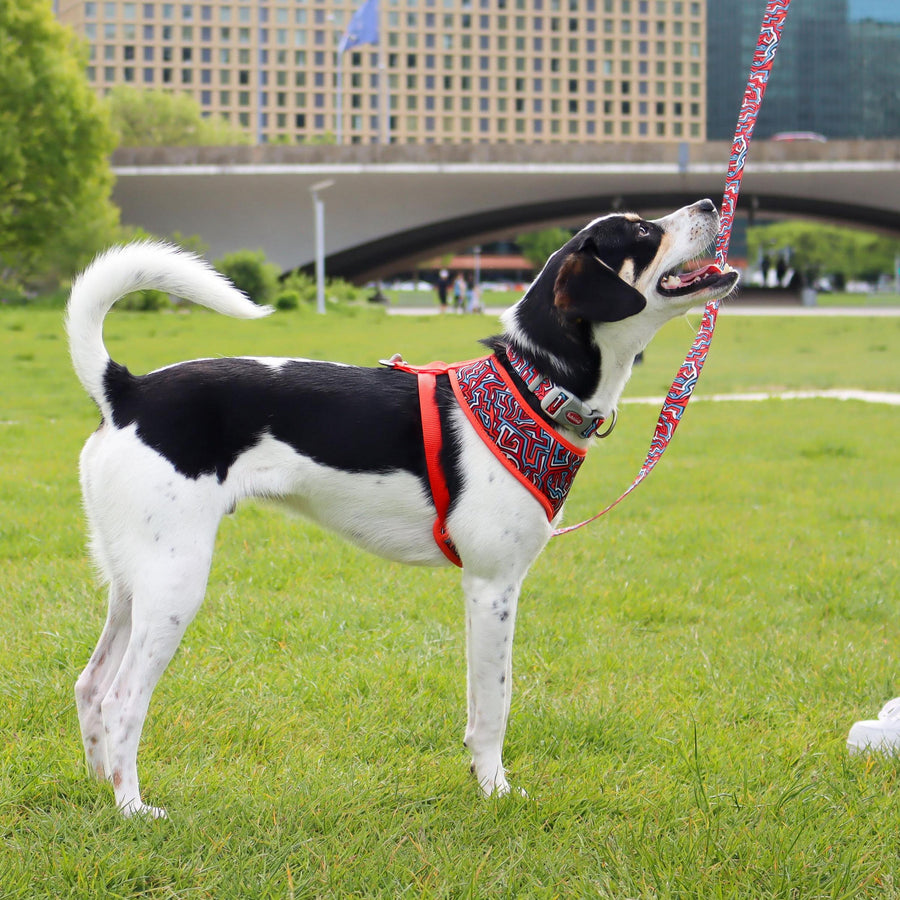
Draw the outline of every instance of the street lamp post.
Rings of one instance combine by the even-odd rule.
[[[325,180],[313,184],[309,189],[311,193],[314,207],[315,227],[315,265],[317,312],[321,314],[325,314],[325,278],[324,255],[324,202],[318,194],[334,184],[334,180]]]

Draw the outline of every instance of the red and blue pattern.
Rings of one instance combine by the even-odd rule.
[[[738,119],[728,167],[720,217],[720,226],[716,241],[716,261],[720,268],[725,266],[744,167],[750,143],[770,74],[790,0],[768,0],[761,29]],[[600,512],[583,522],[555,531],[557,535],[572,531],[597,519],[614,507],[633,491],[653,469],[671,440],[694,389],[706,360],[716,323],[720,300],[715,298],[706,305],[702,321],[692,347],[674,380],[662,407],[650,447],[642,467],[632,483],[620,497]]]
[[[759,113],[789,5],[791,0],[770,0],[764,13],[761,29],[738,119],[728,167],[721,210],[720,227],[716,242],[716,259],[720,267],[725,265],[742,175],[752,135]]]
[[[465,413],[492,452],[506,467],[541,503],[551,521],[558,513],[563,505],[586,452],[565,440],[545,422],[532,412],[507,373],[494,356],[484,358],[452,367],[449,372],[454,391]]]

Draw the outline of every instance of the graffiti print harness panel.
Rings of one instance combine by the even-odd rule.
[[[541,504],[549,520],[553,519],[561,509],[586,452],[567,441],[531,410],[508,373],[494,355],[465,362],[451,364],[435,362],[422,366],[410,365],[397,355],[381,361],[383,365],[417,375],[428,478],[437,515],[433,530],[435,540],[444,555],[456,566],[463,565],[445,525],[451,500],[440,461],[443,442],[436,398],[436,377],[447,374],[462,409],[478,434],[506,469],[523,484]]]
[[[452,367],[448,371],[452,386],[464,412],[480,436],[498,459],[540,502],[550,521],[559,513],[586,452],[567,441],[533,411],[524,399],[507,371],[493,355]]]

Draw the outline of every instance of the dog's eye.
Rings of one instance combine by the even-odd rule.
[[[637,226],[637,232],[640,237],[645,237],[649,236],[650,232],[649,227],[645,224],[641,222]]]

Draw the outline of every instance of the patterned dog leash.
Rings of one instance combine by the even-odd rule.
[[[742,176],[752,134],[756,123],[789,6],[791,0],[768,0],[740,111],[729,161],[721,210],[719,231],[716,238],[716,264],[721,269],[725,267]],[[555,530],[554,536],[572,532],[598,519],[628,496],[646,477],[660,459],[673,436],[696,385],[706,360],[716,323],[720,299],[711,299],[707,304],[696,337],[665,398],[645,461],[631,485],[612,503],[595,515],[577,524]]]

